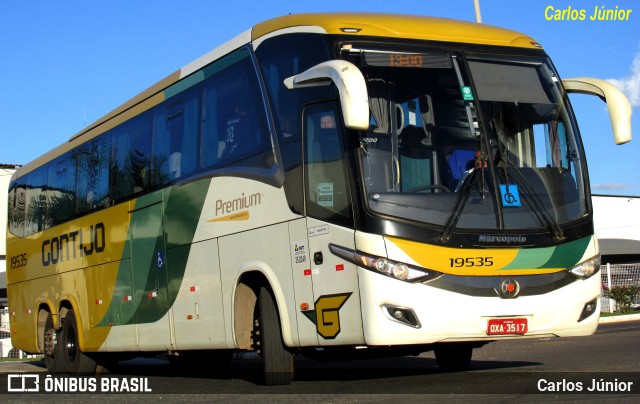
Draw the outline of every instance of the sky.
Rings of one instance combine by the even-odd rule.
[[[475,22],[473,0],[246,0],[242,2],[222,2],[218,0],[0,0],[0,164],[24,164],[67,140],[83,128],[163,78],[259,22],[290,13],[329,11],[387,12],[444,17]],[[624,91],[632,103],[634,140],[624,145],[614,145],[606,105],[596,97],[572,94],[571,101],[578,120],[586,151],[593,193],[640,196],[640,3],[634,0],[531,0],[525,1],[481,0],[482,23],[520,31],[536,39],[551,57],[562,78],[587,76],[610,80]],[[608,9],[631,10],[626,20],[606,21],[590,21],[594,8],[603,6]],[[563,12],[585,10],[585,20],[549,20],[555,11]]]

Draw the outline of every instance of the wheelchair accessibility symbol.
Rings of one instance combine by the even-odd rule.
[[[519,190],[517,185],[513,184],[506,185],[504,184],[499,184],[502,203],[502,205],[506,207],[517,207],[521,206],[521,203],[519,195]]]
[[[164,265],[164,258],[161,252],[157,252],[157,265],[158,269],[161,269]]]

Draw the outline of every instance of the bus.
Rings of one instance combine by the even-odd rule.
[[[7,279],[13,346],[30,353],[43,353],[48,371],[86,374],[130,356],[166,354],[178,363],[201,359],[211,368],[225,369],[235,352],[256,352],[261,358],[265,385],[291,383],[294,372],[294,354],[322,358],[379,355],[403,355],[434,351],[437,363],[445,372],[469,367],[473,349],[503,339],[578,336],[595,333],[600,311],[599,251],[594,231],[587,166],[578,126],[566,94],[573,92],[596,95],[608,103],[616,143],[630,141],[630,105],[622,93],[602,80],[581,78],[562,81],[539,43],[524,34],[480,24],[419,16],[355,13],[285,15],[259,24],[179,70],[76,134],[67,142],[20,168],[12,178],[8,194]]]

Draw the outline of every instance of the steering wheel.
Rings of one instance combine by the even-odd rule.
[[[441,190],[445,192],[451,192],[449,188],[443,185],[428,185],[424,186],[420,186],[412,188],[404,192],[409,193],[416,193],[421,191],[430,190],[437,190],[437,189]]]

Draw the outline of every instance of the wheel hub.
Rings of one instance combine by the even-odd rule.
[[[57,344],[57,334],[55,329],[51,328],[46,331],[44,337],[44,351],[45,355],[52,358],[55,357],[56,348]]]

